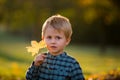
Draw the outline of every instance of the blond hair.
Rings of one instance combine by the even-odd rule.
[[[60,15],[54,15],[50,17],[45,21],[45,22],[42,27],[42,38],[45,34],[45,32],[48,27],[50,27],[50,26],[59,31],[63,31],[66,38],[66,39],[71,38],[72,33],[72,29],[71,24],[68,18],[65,17]]]

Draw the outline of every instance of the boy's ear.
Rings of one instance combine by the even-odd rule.
[[[70,43],[71,39],[72,38],[68,38],[66,41],[66,45],[68,45]]]
[[[42,41],[44,38],[44,36],[41,36]]]

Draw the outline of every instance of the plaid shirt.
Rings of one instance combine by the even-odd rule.
[[[84,80],[84,79],[81,68],[78,62],[73,58],[69,56],[65,53],[63,53],[57,56],[54,56],[49,53],[47,53],[46,56],[47,56],[43,63],[39,66],[37,67],[32,64],[31,66],[28,70],[26,74],[26,79],[29,80]]]

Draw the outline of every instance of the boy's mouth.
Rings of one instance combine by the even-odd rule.
[[[58,48],[55,46],[51,46],[51,48]]]

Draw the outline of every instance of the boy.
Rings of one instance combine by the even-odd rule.
[[[68,55],[66,54],[68,53],[64,52],[64,48],[68,45],[71,39],[72,31],[71,25],[68,19],[67,18],[60,15],[54,15],[47,19],[43,25],[42,30],[42,41],[43,39],[47,47],[48,51],[47,53],[40,54],[36,57],[31,66],[28,70],[26,74],[26,79],[29,80],[84,80],[84,79],[81,68],[79,64],[75,59]]]

